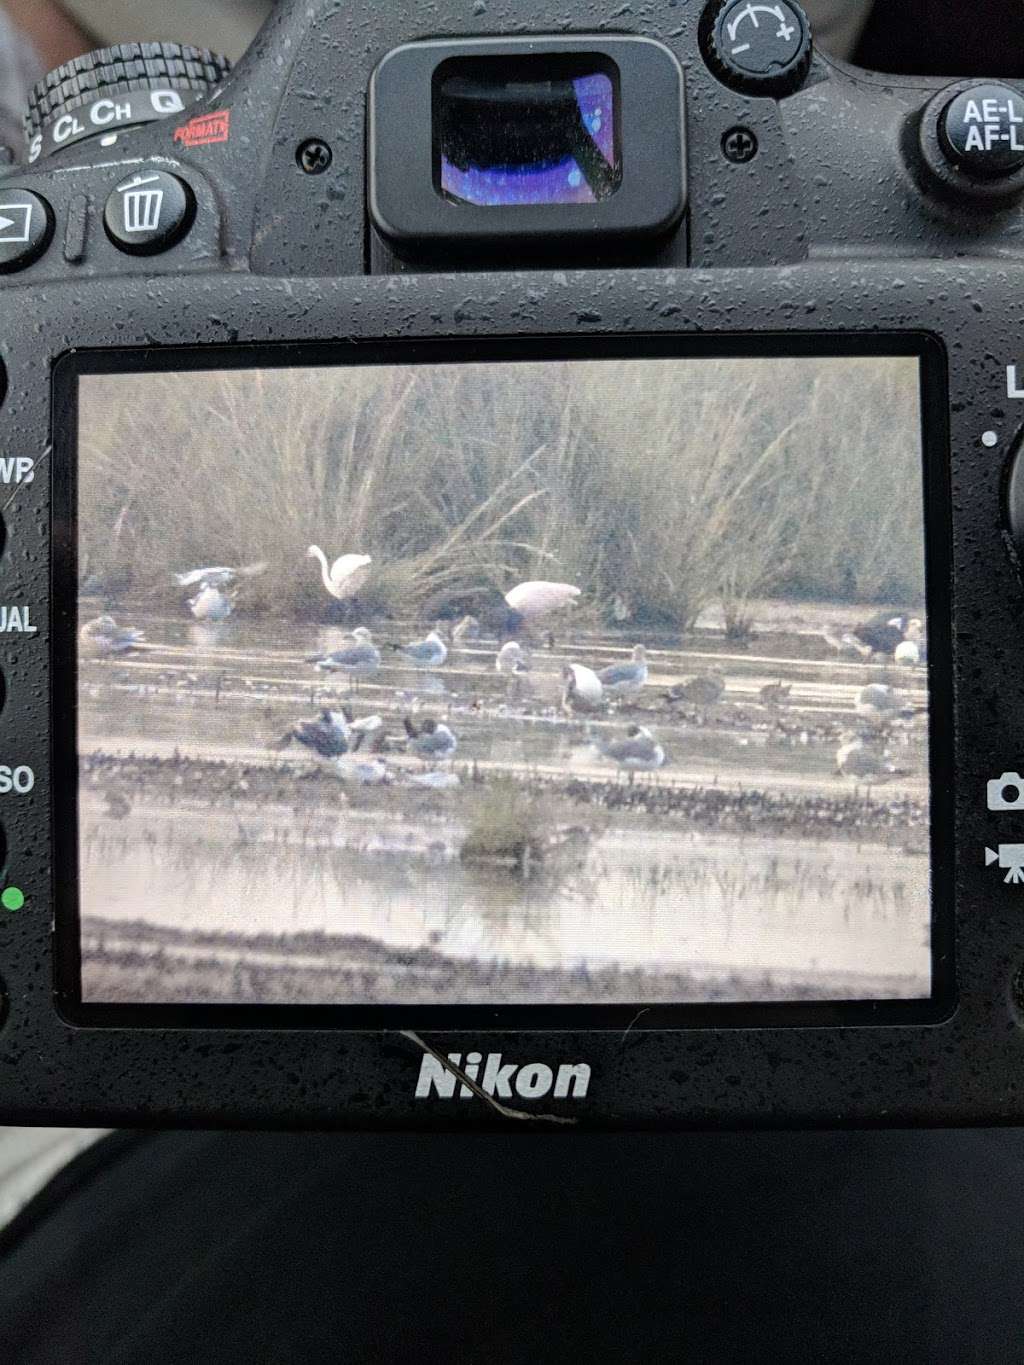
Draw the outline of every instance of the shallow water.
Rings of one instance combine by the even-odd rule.
[[[371,682],[350,693],[349,682],[316,674],[305,656],[341,646],[345,630],[234,618],[218,627],[121,611],[119,621],[145,629],[151,649],[126,659],[87,661],[82,668],[79,717],[81,753],[146,755],[171,761],[153,787],[133,785],[127,812],[116,815],[102,804],[118,788],[116,771],[82,796],[82,916],[237,936],[239,953],[254,934],[362,936],[397,950],[427,948],[450,959],[577,972],[612,967],[714,974],[761,973],[768,979],[821,978],[823,997],[863,978],[865,993],[880,997],[929,993],[928,861],[898,845],[924,848],[927,753],[923,714],[895,731],[891,748],[901,774],[885,786],[883,799],[907,801],[907,838],[854,844],[844,820],[854,787],[835,773],[836,735],[853,720],[856,692],[869,680],[894,683],[914,707],[926,703],[925,675],[829,658],[806,614],[739,651],[714,634],[679,640],[648,638],[652,678],[637,702],[582,722],[558,710],[562,665],[570,659],[598,668],[628,655],[632,632],[576,633],[535,649],[528,690],[511,698],[493,666],[496,641],[475,642],[432,675],[397,664],[393,652]],[[282,753],[268,747],[297,722],[347,697],[359,716],[379,712],[392,742],[401,739],[403,714],[436,715],[457,732],[459,765],[477,765],[488,781],[505,769],[528,787],[534,776],[624,781],[593,741],[620,733],[636,718],[654,731],[666,752],[665,767],[637,781],[822,799],[839,804],[834,839],[690,832],[677,816],[642,819],[617,812],[601,825],[581,856],[536,878],[466,866],[459,859],[471,793],[418,792],[411,814],[407,782],[416,762],[394,749],[384,756],[397,783],[362,800],[334,796],[311,808],[300,801],[302,777],[316,766],[308,752],[294,745]],[[296,807],[264,808],[250,793],[200,810],[201,789],[170,807],[167,783],[194,779],[174,776],[177,753],[187,760],[217,760],[241,775],[249,764],[286,764],[281,782],[296,785]],[[717,663],[727,675],[727,697],[709,712],[667,705],[664,689]],[[759,703],[759,687],[778,678],[792,682],[790,703],[776,711]],[[393,625],[380,632],[381,643],[412,639],[416,628]],[[565,823],[581,818],[569,805]]]
[[[454,958],[561,968],[625,966],[912,978],[928,993],[927,859],[884,847],[824,844],[613,830],[596,839],[580,867],[527,880],[511,872],[462,866],[453,844],[433,824],[382,826],[379,820],[342,815],[335,830],[315,830],[319,842],[280,843],[269,829],[262,844],[250,819],[243,842],[205,816],[183,821],[176,812],[173,825],[154,818],[141,838],[93,824],[83,860],[83,902],[105,920],[146,922],[187,931],[230,932],[239,936],[303,934],[364,935],[394,947],[429,947]],[[192,833],[198,837],[185,844],[174,836]]]
[[[348,679],[316,672],[306,657],[340,647],[347,638],[343,628],[231,619],[218,627],[124,613],[124,622],[145,629],[153,651],[120,660],[91,661],[84,666],[78,711],[82,750],[168,754],[178,749],[191,755],[266,761],[268,743],[324,705],[350,704],[360,716],[379,711],[398,736],[403,714],[419,711],[444,717],[459,737],[459,761],[546,768],[581,775],[616,774],[616,765],[600,754],[593,741],[613,739],[636,719],[653,730],[667,754],[658,781],[721,782],[840,793],[851,786],[834,772],[838,729],[856,723],[854,699],[865,682],[887,680],[914,706],[925,706],[925,674],[806,656],[822,650],[819,636],[768,635],[738,655],[706,652],[720,638],[650,646],[650,681],[636,701],[585,719],[566,720],[559,708],[564,664],[574,660],[598,668],[628,655],[631,637],[627,632],[567,635],[552,648],[534,648],[531,671],[516,694],[494,670],[495,642],[482,640],[453,653],[442,671],[428,672],[397,664],[386,643],[412,638],[416,629],[397,625],[380,634],[385,662],[375,677],[353,688]],[[886,790],[923,799],[927,791],[924,719],[893,736],[893,762],[900,772]],[[728,691],[722,703],[707,710],[665,702],[666,688],[706,669],[714,662],[726,673]],[[787,706],[772,713],[759,702],[759,688],[782,677],[794,688]]]

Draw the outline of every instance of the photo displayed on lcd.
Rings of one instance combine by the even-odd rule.
[[[927,647],[920,359],[910,356],[491,360],[82,375],[79,380],[77,701],[79,896],[82,1001],[107,1004],[447,1005],[888,1001],[928,998],[932,992]]]

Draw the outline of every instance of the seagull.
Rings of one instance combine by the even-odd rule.
[[[869,659],[873,652],[870,646],[863,643],[851,632],[844,630],[841,626],[825,627],[822,632],[823,638],[836,652],[840,658],[854,658]]]
[[[582,593],[579,587],[564,583],[537,580],[520,583],[507,592],[504,599],[509,609],[505,627],[513,632],[524,624],[540,619],[574,602]]]
[[[119,627],[112,616],[103,615],[85,624],[80,630],[80,641],[97,655],[103,657],[128,653],[142,647],[146,637],[143,631],[127,627]]]
[[[312,750],[323,758],[336,758],[346,754],[353,748],[353,744],[347,719],[342,712],[334,712],[324,709],[316,721],[297,722],[280,740],[271,744],[270,748],[283,749],[294,741]]]
[[[366,581],[372,561],[371,556],[358,554],[345,554],[336,559],[330,567],[323,551],[317,545],[311,545],[307,551],[307,557],[317,558],[320,563],[323,583],[329,594],[339,601],[348,600],[356,594]]]
[[[433,770],[410,775],[408,780],[411,785],[437,790],[443,790],[458,787],[460,783],[460,779],[456,773]]]
[[[204,581],[200,587],[200,591],[187,602],[192,614],[198,621],[222,622],[231,614],[233,607],[233,597]]]
[[[884,745],[872,736],[866,736],[846,731],[841,737],[840,745],[836,753],[836,770],[839,775],[851,777],[870,785],[875,785],[889,780],[898,774],[898,770],[888,759]]]
[[[373,644],[371,632],[364,627],[357,627],[352,633],[353,644],[327,654],[308,656],[306,662],[313,663],[318,670],[328,672],[344,672],[352,679],[372,676],[378,671],[381,661],[380,650]]]
[[[724,695],[726,686],[723,674],[718,670],[710,670],[706,673],[697,675],[683,683],[673,685],[665,695],[670,702],[686,701],[702,707],[710,707],[717,704]]]
[[[858,691],[855,701],[855,709],[858,714],[873,723],[883,723],[897,719],[908,719],[915,714],[915,708],[907,705],[901,696],[886,684],[872,683],[863,687]]]
[[[348,705],[342,705],[341,712],[347,724],[349,732],[353,738],[352,751],[362,750],[374,753],[384,752],[388,746],[387,735],[383,718],[378,714],[371,714],[357,719]]]
[[[923,642],[911,639],[906,639],[897,646],[894,653],[894,661],[896,665],[903,667],[914,667],[923,662],[925,657],[925,650]]]
[[[598,674],[583,665],[569,664],[562,671],[563,686],[562,695],[562,708],[567,712],[581,711],[590,712],[600,709],[604,700],[604,687]]]
[[[840,635],[837,642],[835,632],[827,630],[824,634],[827,641],[842,651],[852,649],[862,657],[869,658],[876,654],[892,656],[903,641],[919,643],[923,637],[923,621],[904,615],[890,616],[882,613]]]
[[[417,729],[410,717],[406,716],[403,722],[410,747],[417,755],[425,760],[435,762],[452,758],[457,750],[458,744],[457,738],[447,725],[427,717]]]
[[[343,706],[342,710],[350,730],[353,734],[369,736],[376,735],[382,730],[384,722],[382,718],[378,713],[356,719],[347,708]]]
[[[637,771],[655,771],[665,763],[665,752],[648,728],[633,724],[627,731],[625,737],[609,741],[595,740],[599,752],[604,756],[611,759],[621,768],[630,772],[631,780]]]
[[[605,692],[615,696],[634,697],[638,695],[647,681],[648,673],[645,647],[640,643],[633,647],[630,662],[610,665],[599,672],[597,676]]]
[[[391,646],[410,663],[419,668],[438,668],[444,664],[448,656],[447,646],[438,631],[434,629],[424,639],[412,642],[403,646],[397,645]]]
[[[495,669],[499,674],[508,675],[529,671],[530,665],[526,652],[518,641],[512,640],[507,642],[498,650],[495,660]]]
[[[380,785],[391,780],[390,770],[381,759],[374,757],[362,757],[356,751],[358,743],[352,753],[338,758],[336,764],[339,775],[346,781],[351,781],[364,785]]]
[[[765,684],[760,690],[759,696],[762,703],[766,706],[778,706],[789,699],[792,691],[792,684],[784,684],[780,681]]]
[[[196,569],[173,575],[179,586],[186,587],[205,585],[216,588],[232,587],[240,578],[255,576],[265,571],[267,567],[266,561],[253,564],[237,568],[225,566],[221,566]]]

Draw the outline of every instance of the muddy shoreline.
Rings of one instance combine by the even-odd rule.
[[[926,804],[905,796],[843,791],[830,796],[789,793],[728,785],[687,785],[644,775],[631,783],[621,777],[604,778],[546,775],[527,768],[501,770],[501,781],[515,781],[575,808],[652,818],[667,827],[681,831],[774,835],[812,840],[878,841],[924,853],[928,818]],[[403,805],[415,813],[437,805],[438,796],[391,784],[358,788],[345,783],[328,764],[297,760],[256,765],[225,760],[204,760],[177,754],[169,758],[117,755],[94,751],[81,760],[83,789],[117,793],[124,819],[135,806],[196,804],[220,810],[275,807],[327,809],[352,805],[400,811]],[[454,764],[461,790],[440,795],[454,801],[485,786],[496,776],[472,764]]]

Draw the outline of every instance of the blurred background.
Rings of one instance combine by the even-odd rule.
[[[21,113],[30,85],[50,69],[90,49],[128,41],[173,40],[209,48],[236,60],[244,51],[275,0],[0,0],[0,137],[22,155]],[[1019,42],[1022,12],[1021,0],[972,0],[969,5],[938,0],[802,0],[814,26],[818,45],[835,57],[885,72],[964,76],[1016,76],[1024,66],[1024,51]]]

